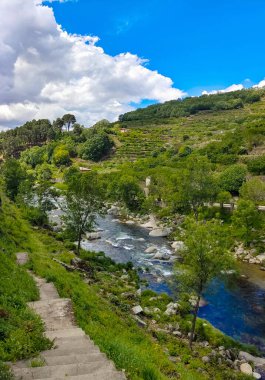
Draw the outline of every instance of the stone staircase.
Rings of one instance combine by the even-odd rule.
[[[40,291],[40,301],[30,303],[29,305],[36,313],[40,315],[45,324],[46,330],[46,336],[54,342],[54,348],[48,351],[42,352],[38,358],[18,362],[12,365],[12,369],[16,380],[80,380],[126,380],[125,376],[122,372],[118,372],[111,361],[107,358],[82,330],[76,326],[72,309],[71,299],[61,299],[52,283],[48,283],[43,279],[35,277],[34,278]],[[20,263],[19,256],[17,262]]]

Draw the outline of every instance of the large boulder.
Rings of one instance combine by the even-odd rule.
[[[246,363],[242,363],[240,366],[240,371],[245,374],[248,375],[252,376],[253,375],[253,371],[251,366],[249,365],[251,364]]]
[[[170,256],[164,253],[160,252],[158,252],[158,254],[157,252],[153,258],[155,260],[162,260],[166,261],[170,260]]]
[[[265,263],[265,253],[259,255],[257,256],[256,257],[257,262],[258,260],[258,263],[263,264],[261,263]]]
[[[152,229],[158,228],[156,222],[156,221],[153,215],[150,215],[150,217],[149,221],[141,225],[141,226],[145,228]]]
[[[239,359],[244,360],[248,362],[253,362],[256,367],[263,366],[265,366],[265,358],[257,357],[254,356],[246,352],[242,351],[240,351],[239,354]]]
[[[143,308],[139,305],[132,308],[132,310],[133,314],[136,315],[137,315],[143,312]]]
[[[176,252],[181,251],[185,248],[184,242],[182,241],[174,241],[171,246]]]
[[[120,208],[117,206],[112,205],[110,209],[109,208],[107,212],[109,215],[118,216],[120,212]]]
[[[101,238],[101,236],[99,232],[89,232],[91,233],[87,233],[86,236],[88,240],[96,240]]]
[[[156,228],[152,230],[149,234],[149,236],[154,237],[165,237],[169,236],[169,235],[171,231],[169,228]]]

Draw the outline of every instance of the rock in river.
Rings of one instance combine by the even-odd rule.
[[[152,253],[156,252],[158,248],[155,246],[152,246],[148,247],[145,251],[145,253]]]
[[[88,240],[96,240],[101,238],[101,236],[99,232],[90,232],[92,233],[87,233],[86,236]]]

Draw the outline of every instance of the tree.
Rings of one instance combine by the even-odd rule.
[[[129,176],[123,176],[112,183],[110,187],[110,191],[116,200],[120,201],[125,204],[126,207],[131,211],[140,211],[145,199],[145,196],[143,191],[137,182],[133,177]]]
[[[230,202],[232,197],[231,198],[231,194],[227,191],[222,191],[218,193],[216,201],[220,203],[221,210],[222,208],[223,210],[224,204],[224,203],[228,203]]]
[[[191,348],[194,339],[196,324],[200,301],[203,293],[214,279],[223,275],[225,271],[232,268],[234,262],[232,254],[228,250],[229,240],[221,224],[217,220],[207,221],[197,221],[190,219],[186,222],[185,239],[184,238],[185,248],[182,253],[183,259],[182,267],[183,271],[177,275],[181,284],[183,291],[187,291],[196,297],[196,303],[194,309],[192,324],[189,342]]]
[[[2,171],[4,182],[4,186],[6,193],[10,199],[14,201],[19,192],[19,188],[21,184],[26,178],[27,176],[25,171],[21,166],[19,162],[15,159],[8,159],[3,166]]]
[[[81,125],[77,123],[76,122],[73,126],[73,134],[77,136],[81,136],[82,133],[84,129],[84,126]]]
[[[244,165],[236,164],[237,165],[232,165],[222,172],[219,177],[219,184],[222,190],[227,191],[233,194],[238,194],[239,190],[242,185],[246,180],[247,170],[245,166]]]
[[[237,208],[234,212],[232,216],[232,223],[234,228],[234,232],[235,236],[245,241],[248,246],[255,237],[256,231],[262,227],[262,216],[253,202],[248,200],[239,200],[237,204]]]
[[[73,172],[73,174],[68,176],[68,182],[67,180],[68,189],[66,193],[66,206],[62,207],[65,214],[63,218],[66,226],[66,230],[77,240],[77,254],[81,253],[80,252],[82,235],[86,232],[92,231],[95,225],[96,216],[99,214],[103,214],[103,194],[98,175],[94,172],[82,174],[82,173]]]
[[[61,134],[62,133],[63,125],[64,127],[64,122],[62,118],[57,118],[53,123],[53,128],[57,134]]]
[[[239,192],[241,197],[246,200],[249,200],[257,204],[263,205],[265,202],[265,182],[258,178],[253,178],[243,184]]]
[[[255,175],[260,175],[265,174],[265,155],[261,156],[259,156],[259,157],[248,160],[247,163],[248,170],[252,173],[257,174]]]
[[[46,146],[41,147],[37,146],[36,146],[29,149],[28,149],[21,154],[21,160],[25,162],[26,164],[31,166],[33,168],[37,167],[36,166],[48,161],[48,158]]]
[[[103,157],[108,154],[113,145],[113,143],[110,139],[108,135],[104,133],[99,133],[94,135],[84,143],[80,150],[80,157],[86,160],[98,161]]]
[[[68,133],[72,125],[76,123],[76,117],[74,115],[70,114],[66,114],[62,117],[63,123],[66,126]]]
[[[195,156],[187,158],[186,168],[182,169],[173,179],[173,184],[172,195],[168,196],[172,198],[173,206],[178,209],[191,210],[193,211],[196,218],[198,218],[198,209],[208,202],[212,201],[215,197],[217,193],[217,187],[212,174],[211,165],[205,157]]]

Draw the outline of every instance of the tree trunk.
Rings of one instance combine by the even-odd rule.
[[[82,234],[81,230],[78,234],[78,241],[77,252],[78,257],[79,256],[81,245]]]
[[[199,295],[197,299],[196,304],[194,310],[194,314],[192,324],[192,328],[190,333],[189,344],[191,350],[192,348],[193,341],[194,339],[196,323],[199,307],[201,296]]]

